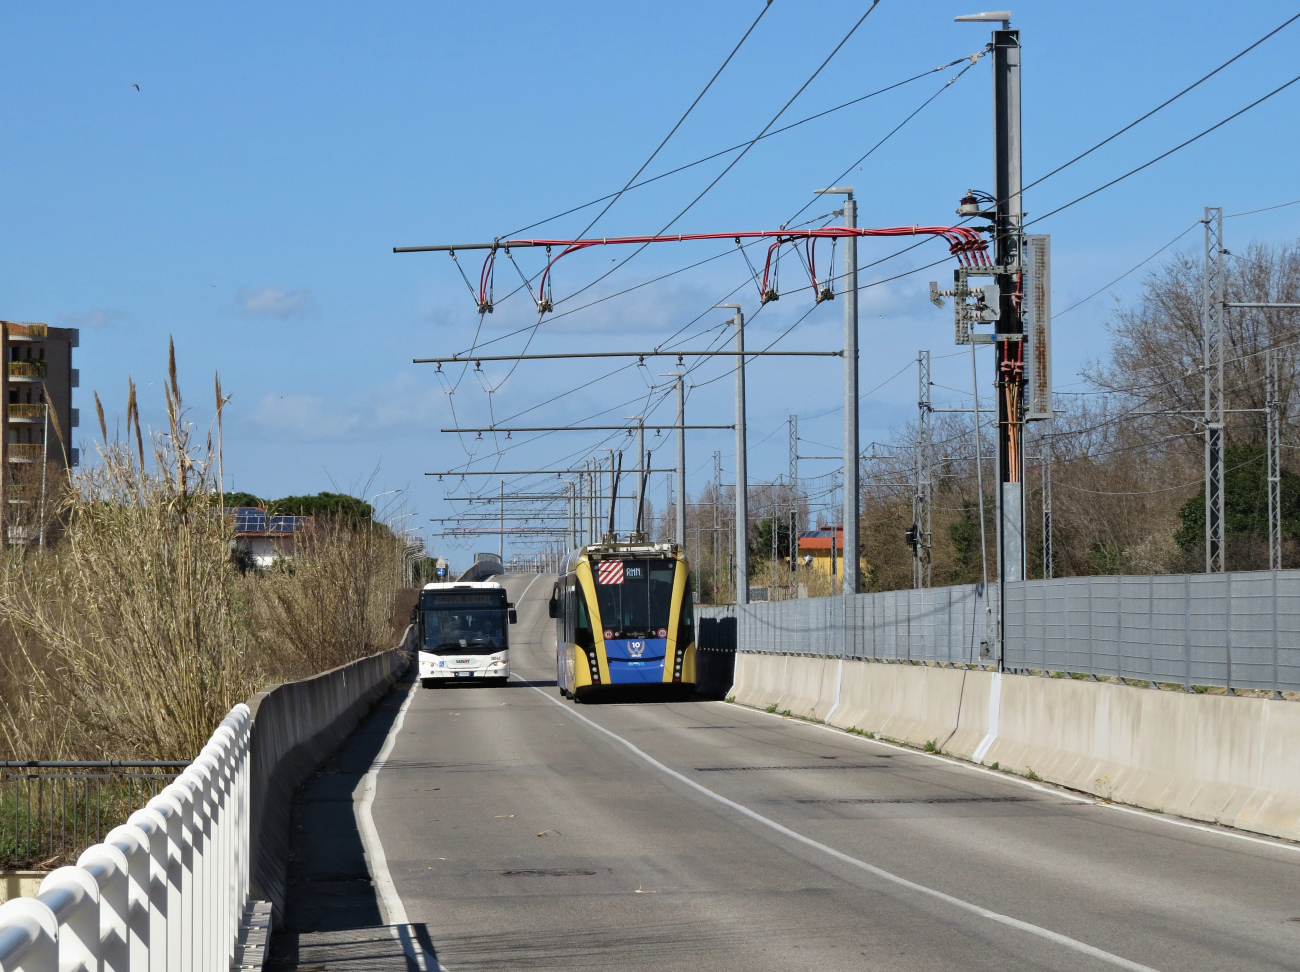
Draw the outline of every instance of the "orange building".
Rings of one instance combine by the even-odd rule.
[[[835,526],[801,533],[798,542],[798,551],[801,567],[811,568],[827,575],[841,576],[842,570],[843,544],[843,526]],[[859,558],[859,575],[865,578],[867,570],[866,561]]]

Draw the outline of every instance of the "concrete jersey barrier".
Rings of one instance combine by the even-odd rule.
[[[253,897],[271,901],[277,918],[283,914],[292,799],[296,790],[343,743],[378,700],[384,696],[411,665],[410,628],[400,646],[305,679],[275,685],[249,699],[253,721],[251,741],[251,808],[250,831],[251,880]]]
[[[930,743],[946,754],[1066,786],[1111,801],[1300,841],[1300,706],[1291,701],[1153,690],[1108,682],[997,673],[979,670],[774,654],[741,653],[736,656],[734,696],[739,703],[820,721],[920,747]]]

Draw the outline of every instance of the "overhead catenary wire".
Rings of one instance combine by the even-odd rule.
[[[951,61],[811,115],[766,133],[760,137],[760,141],[779,135],[811,122],[934,74],[966,62],[972,55],[965,55]],[[741,142],[629,186],[619,192],[635,190],[743,148],[749,143]],[[529,230],[580,211],[615,197],[618,193],[611,193],[511,231],[503,236],[516,236]]]
[[[1119,183],[1159,162],[1220,128],[1275,96],[1300,81],[1300,74],[1295,76],[1244,107],[1159,155],[1098,187],[1052,210],[1025,223],[1025,227],[1055,215]]]
[[[1157,254],[1153,254],[1153,256],[1149,258],[1148,259],[1147,261],[1143,261],[1143,263],[1149,262],[1150,259],[1154,258],[1154,256],[1158,255],[1159,252],[1163,252],[1165,248],[1166,250],[1168,245],[1164,248],[1162,248],[1162,250],[1157,252]],[[1138,269],[1138,267],[1136,267],[1129,271],[1124,275],[1127,276],[1127,273],[1131,273],[1134,270]],[[1072,306],[1071,308],[1067,308],[1067,310],[1060,313],[1065,313],[1074,308]],[[1244,213],[1242,214],[1232,214],[1235,215],[1246,215],[1249,213]],[[1257,210],[1253,211],[1249,211],[1252,212],[1263,211],[1261,210]],[[1113,286],[1113,283],[1106,286],[1110,287],[1108,286]],[[902,276],[906,274],[901,274],[898,276]],[[1108,288],[1103,288],[1103,292],[1106,289]],[[1091,297],[1089,298],[1085,298],[1085,300],[1087,299],[1091,299]],[[915,271],[908,271],[911,272],[917,272]],[[898,279],[896,278],[889,278],[892,279]],[[1254,107],[1252,106],[1248,106],[1248,108],[1250,107]],[[918,268],[918,270],[920,269],[924,269],[922,268]],[[1122,277],[1118,279],[1123,279]],[[1242,109],[1245,110],[1249,110],[1247,109]],[[1286,204],[1281,204],[1284,205],[1288,205]],[[1043,218],[1047,218],[1045,217],[1040,217]],[[1140,263],[1139,268],[1141,265]],[[1173,245],[1171,244],[1169,244],[1169,245]],[[1120,177],[1123,178],[1125,177]],[[1271,208],[1273,207],[1268,207]],[[942,262],[944,261],[939,261]],[[1091,295],[1094,296],[1096,295]],[[1173,379],[1176,380],[1178,379]]]
[[[743,159],[763,135],[767,133],[791,105],[821,73],[877,7],[881,0],[871,0],[869,7],[853,25],[834,48],[808,78],[764,127],[716,177],[654,235],[661,236],[692,209]],[[644,249],[643,245],[628,257],[611,269],[564,299],[569,300],[598,283],[634,258]]]
[[[765,0],[757,16],[703,88],[668,133],[622,188],[615,193],[604,208],[592,219],[578,236],[585,236],[635,182],[673,137],[730,63],[771,7],[773,0]]]
[[[1053,321],[1073,310],[1109,289],[1145,265],[1175,244],[1187,234],[1201,224],[1201,220],[1197,220],[1156,251],[1099,289],[1061,311],[1052,315]]]
[[[1101,148],[1159,112],[1208,80],[1300,18],[1300,14],[1296,14],[1191,84],[1135,120],[1071,159],[1021,188],[1022,193],[1052,177]]]

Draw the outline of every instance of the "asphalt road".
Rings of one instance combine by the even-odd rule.
[[[427,951],[450,972],[511,969],[728,970],[1099,970],[1104,969],[1215,970],[1300,969],[1300,849],[1092,803],[1060,790],[721,702],[581,705],[561,700],[554,686],[553,623],[545,616],[551,577],[507,577],[520,617],[512,633],[512,668],[523,678],[504,688],[404,689],[377,715],[352,769],[359,773],[381,738],[392,743],[376,775],[370,816],[386,865],[358,857],[340,800],[329,832],[302,824],[304,844],[324,873],[346,857],[354,893],[367,865],[375,878],[374,899],[331,898],[329,892],[297,895],[299,924],[339,929],[407,921]],[[371,940],[352,930],[348,941]]]

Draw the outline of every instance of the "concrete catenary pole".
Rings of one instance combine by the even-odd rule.
[[[843,346],[844,368],[844,415],[843,546],[842,589],[844,594],[857,594],[860,588],[859,570],[860,552],[859,524],[861,496],[859,461],[859,417],[858,384],[859,373],[857,275],[857,237],[849,236],[844,239],[844,272],[842,286],[844,305],[844,333]],[[846,186],[817,190],[821,194],[843,194],[845,198],[843,210],[844,226],[852,228],[857,226],[856,202],[853,196],[853,187]]]
[[[735,570],[736,604],[749,604],[748,583],[748,528],[746,408],[744,341],[744,316],[739,304],[717,304],[714,309],[734,309],[732,323],[735,329],[736,366],[735,371],[735,447],[736,451],[735,500]]]

